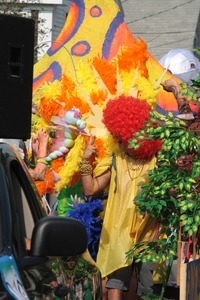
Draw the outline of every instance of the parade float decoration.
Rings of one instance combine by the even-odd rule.
[[[32,117],[32,132],[35,133],[41,127],[46,128],[50,134],[49,155],[46,159],[48,167],[44,181],[36,183],[41,196],[47,193],[56,195],[58,199],[57,213],[61,215],[69,215],[76,208],[81,209],[86,202],[82,195],[79,172],[78,171],[83,151],[91,134],[96,135],[95,144],[98,150],[97,157],[90,163],[94,165],[107,154],[112,152],[113,140],[110,140],[102,121],[102,112],[109,99],[116,99],[122,95],[135,97],[148,102],[153,109],[160,108],[164,111],[168,111],[174,114],[179,114],[179,107],[175,94],[162,87],[165,80],[174,79],[177,85],[182,82],[165,70],[149,52],[145,41],[133,35],[124,21],[124,15],[114,0],[73,0],[63,28],[59,35],[44,55],[34,66],[33,95],[33,102],[37,112]],[[181,138],[186,138],[186,130],[182,124],[169,118],[168,123],[171,129],[158,125],[156,138],[166,139],[165,143],[172,148],[177,144],[177,153],[172,158],[180,154],[179,147],[182,143],[179,136],[179,144],[169,140],[169,136],[173,133],[176,139],[176,128],[180,126],[183,134]],[[80,129],[77,124],[65,124],[66,113],[76,110],[85,126]],[[179,190],[192,188],[194,181],[180,183]],[[161,211],[167,205],[164,199],[157,207]],[[188,104],[192,111],[196,111],[196,107],[192,101]],[[194,134],[190,147],[195,148],[196,139]],[[167,189],[159,186],[157,192],[163,194]],[[132,140],[130,146],[134,148],[138,136]],[[99,218],[102,207],[95,208]],[[164,148],[160,153],[161,158],[167,153]],[[175,207],[175,200],[170,196],[172,206]],[[153,138],[153,132],[148,128],[148,134]],[[71,144],[68,144],[69,132],[70,128]],[[150,209],[146,208],[149,213],[154,213]],[[97,230],[98,238],[101,233]],[[145,206],[141,206],[141,212]],[[102,223],[98,221],[98,227]],[[142,135],[147,132],[143,130]],[[94,218],[90,221],[95,222]],[[184,168],[180,169],[185,172]]]
[[[56,116],[51,117],[51,122],[52,122],[59,127],[64,127],[64,133],[63,131],[64,137],[64,141],[61,137],[60,140],[61,144],[62,143],[60,147],[55,147],[56,149],[48,155],[45,159],[47,163],[49,163],[53,160],[59,157],[65,156],[74,145],[75,144],[75,140],[77,137],[79,133],[82,134],[86,133],[82,130],[86,127],[86,122],[85,122],[81,120],[81,116],[78,110],[76,109],[72,109],[68,111],[67,111],[64,116],[64,120]]]
[[[32,131],[35,132],[40,126],[56,132],[52,117],[64,118],[65,113],[73,108],[78,109],[83,121],[87,123],[85,130],[88,135],[92,133],[97,137],[95,142],[99,149],[97,160],[102,159],[109,150],[106,141],[106,130],[102,123],[102,111],[108,99],[114,99],[124,94],[144,99],[153,107],[160,101],[162,106],[167,101],[176,105],[175,97],[164,91],[160,83],[164,79],[173,77],[166,72],[148,51],[145,41],[139,38],[135,38],[124,21],[124,17],[115,1],[105,0],[99,2],[78,0],[72,2],[65,24],[61,33],[41,59],[34,65],[33,96],[33,101],[38,113],[32,117]],[[87,140],[87,136],[80,133],[77,137],[73,147],[63,156],[53,160],[50,166],[59,179],[54,185],[48,173],[48,179],[43,183],[37,184],[41,194],[51,190],[59,193],[64,187],[73,185],[78,179],[78,167],[85,144]],[[50,152],[55,151],[56,139],[52,139]]]

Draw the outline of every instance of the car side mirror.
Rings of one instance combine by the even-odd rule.
[[[83,254],[87,248],[87,235],[86,230],[83,224],[79,221],[75,219],[67,217],[49,216],[40,219],[36,224],[33,230],[31,242],[30,256],[35,256],[43,257],[48,256],[59,256],[63,257]]]

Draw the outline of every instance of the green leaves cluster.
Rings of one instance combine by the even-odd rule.
[[[136,133],[130,143],[130,147],[137,147],[139,141],[145,139],[158,139],[162,140],[162,148],[157,155],[157,167],[150,171],[148,177],[148,183],[143,184],[140,192],[135,200],[137,206],[138,212],[142,213],[147,212],[161,224],[161,234],[167,238],[161,239],[144,244],[134,244],[128,255],[134,257],[134,259],[143,261],[148,260],[163,259],[170,256],[170,252],[174,253],[177,235],[173,233],[177,233],[181,224],[183,232],[190,236],[196,233],[200,222],[200,163],[199,159],[200,151],[200,142],[194,130],[188,130],[188,124],[180,119],[177,119],[171,114],[165,117],[160,115],[156,112],[152,112],[150,122],[146,124],[144,129]]]
[[[141,191],[135,201],[139,212],[146,212],[150,213],[152,217],[157,219],[162,223],[163,229],[166,233],[168,227],[178,228],[180,221],[183,221],[183,230],[191,235],[197,231],[198,216],[200,215],[199,177],[199,173],[200,163],[199,159],[200,149],[200,143],[198,138],[194,132],[188,130],[186,123],[180,120],[176,119],[171,115],[158,119],[159,115],[156,111],[151,114],[151,121],[155,122],[155,118],[157,118],[157,127],[151,127],[147,123],[145,129],[135,135],[140,139],[161,139],[163,145],[157,156],[157,167],[149,172],[149,182],[143,185]],[[178,166],[178,159],[183,155],[187,161],[188,154],[192,159],[189,169]],[[130,142],[130,146],[134,148],[135,138]]]
[[[134,147],[138,140],[147,139],[162,139],[162,149],[158,152],[157,159],[157,168],[155,168],[149,172],[149,182],[143,185],[141,191],[135,200],[139,212],[149,212],[153,218],[157,218],[161,222],[163,226],[172,226],[177,229],[181,220],[182,222],[182,214],[188,214],[189,219],[193,214],[193,221],[198,219],[196,215],[200,214],[199,179],[200,181],[199,174],[200,163],[199,159],[200,149],[200,142],[194,131],[188,130],[187,125],[183,120],[175,119],[173,115],[169,114],[168,117],[161,116],[156,112],[152,112],[151,117],[151,122],[157,125],[154,127],[149,125],[149,122],[144,129],[136,134],[134,138],[130,141],[130,147]],[[178,159],[182,156],[187,160],[189,154],[192,158],[191,165],[187,169],[186,165],[182,167],[178,167]],[[188,228],[188,224],[184,217],[183,229],[190,234],[197,232],[193,222],[190,221],[192,226]],[[189,205],[186,210],[186,203],[190,204]]]
[[[181,83],[181,91],[180,89],[181,94],[187,96],[187,98],[188,100],[192,99],[196,100],[195,99],[199,102],[200,102],[200,71],[199,69],[198,77],[193,80],[192,79],[192,84],[185,83]],[[200,48],[198,51],[197,49],[196,56],[200,56]],[[193,93],[193,97],[192,98],[188,98],[191,94],[192,93]]]
[[[200,93],[199,95],[198,91],[200,88],[200,74],[193,82],[192,86],[191,86],[187,83],[185,82],[181,83],[181,89],[180,93],[184,96],[189,100],[191,100],[195,101],[200,102]]]
[[[156,239],[150,242],[145,242],[135,243],[132,249],[131,249],[126,253],[128,259],[134,257],[136,263],[142,261],[143,263],[148,262],[156,262],[165,263],[168,258],[169,260],[169,254],[173,259],[176,254],[175,249],[175,244],[172,243],[168,241],[168,239],[164,237],[160,239]],[[173,233],[173,238],[171,239],[175,240],[175,236]]]

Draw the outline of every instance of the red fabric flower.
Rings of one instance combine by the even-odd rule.
[[[103,122],[111,134],[116,138],[122,142],[128,148],[129,143],[127,142],[134,137],[134,133],[142,130],[145,126],[145,122],[149,121],[149,114],[152,109],[150,105],[146,101],[135,98],[131,96],[127,96],[122,95],[118,99],[114,100],[109,100],[103,112]],[[143,140],[138,142],[140,146],[138,149],[128,149],[131,150],[132,155],[140,158],[151,159],[161,148],[161,140]]]

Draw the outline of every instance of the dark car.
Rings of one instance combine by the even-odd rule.
[[[1,275],[0,284],[0,299],[73,299],[101,299],[101,275],[98,269],[92,264],[87,261],[82,255],[87,248],[87,235],[84,225],[79,221],[72,218],[53,216],[47,216],[43,203],[40,198],[32,179],[25,164],[12,147],[4,143],[0,143],[0,271]],[[26,245],[26,239],[31,240],[31,246],[29,250]]]

